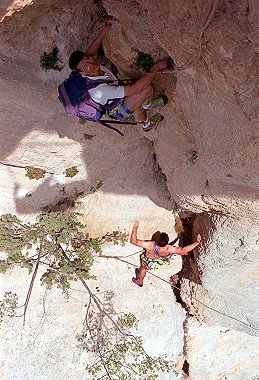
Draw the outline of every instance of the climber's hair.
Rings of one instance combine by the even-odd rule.
[[[80,71],[77,68],[78,65],[83,58],[85,54],[84,52],[80,50],[76,50],[70,55],[69,60],[69,66],[71,70]]]
[[[160,247],[164,247],[168,244],[169,240],[169,238],[168,234],[167,234],[163,232],[161,233],[157,236],[156,237],[155,241],[156,245]]]

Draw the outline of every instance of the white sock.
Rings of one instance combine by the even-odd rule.
[[[143,124],[142,122],[142,125],[143,129],[148,128],[150,126],[150,122],[148,118]]]

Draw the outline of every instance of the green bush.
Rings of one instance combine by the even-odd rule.
[[[49,53],[44,52],[40,59],[40,65],[43,70],[48,71],[52,69],[55,70],[61,71],[63,67],[61,67],[59,63],[60,61],[58,57],[58,52],[59,52],[57,47],[54,47],[52,51]]]
[[[136,62],[136,66],[139,68],[143,69],[144,71],[148,71],[154,63],[153,58],[147,53],[139,52],[138,55]]]

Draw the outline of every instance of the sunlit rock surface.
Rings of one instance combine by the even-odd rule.
[[[92,270],[98,279],[91,282],[91,288],[114,292],[114,304],[119,311],[132,312],[140,319],[138,331],[150,353],[172,355],[179,379],[238,380],[257,380],[259,375],[257,330],[248,327],[258,327],[258,186],[259,149],[258,138],[259,8],[256,0],[240,1],[121,1],[109,0],[93,1],[0,1],[0,8],[0,121],[1,214],[12,213],[29,220],[45,206],[80,192],[85,194],[77,208],[83,213],[90,233],[100,235],[120,227],[130,231],[134,219],[140,220],[140,238],[147,239],[158,229],[168,231],[172,240],[176,237],[172,210],[177,202],[182,208],[198,214],[193,225],[193,238],[200,232],[203,237],[202,247],[193,254],[192,264],[199,272],[201,284],[196,285],[191,275],[181,281],[182,301],[186,303],[191,316],[176,302],[170,285],[150,276],[141,290],[132,284],[133,267],[113,260],[97,259]],[[116,67],[120,78],[142,75],[134,64],[138,51],[149,53],[156,60],[171,55],[179,69],[176,74],[158,75],[154,82],[158,93],[163,89],[169,97],[169,104],[162,110],[165,120],[156,130],[143,134],[140,126],[120,126],[124,138],[100,125],[82,125],[75,119],[67,117],[57,99],[57,86],[70,73],[66,61],[74,49],[83,49],[97,36],[100,19],[106,12],[114,17],[114,22],[103,44],[105,54]],[[75,291],[68,304],[57,290],[49,292],[46,301],[47,316],[42,319],[42,300],[44,289],[36,285],[25,329],[20,320],[6,321],[2,329],[3,351],[1,366],[3,380],[20,379],[54,380],[69,379],[89,379],[84,370],[88,357],[86,352],[76,346],[76,336],[82,329],[87,298]],[[1,278],[3,290],[17,290],[22,300],[26,293],[30,277],[24,271]],[[40,67],[40,56],[56,46],[59,50],[62,70],[45,72]],[[25,166],[40,167],[48,171],[44,179],[32,180],[25,176]],[[167,280],[181,269],[181,258],[177,257],[165,271],[161,269],[159,275]],[[185,292],[189,292],[210,307],[240,320],[243,324],[189,300]],[[126,255],[135,247],[105,247],[108,253]],[[80,172],[73,178],[65,177],[64,170],[76,165]],[[159,379],[174,379],[175,375],[161,375]],[[132,260],[137,266],[138,260],[136,255]],[[90,141],[85,134],[94,136]]]

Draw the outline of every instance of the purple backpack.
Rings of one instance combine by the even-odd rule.
[[[114,108],[119,103],[119,99],[115,99],[109,102],[109,104],[103,105],[95,103],[92,99],[89,94],[89,90],[94,88],[101,84],[106,82],[105,81],[95,80],[90,80],[86,78],[82,77],[80,73],[72,71],[69,77],[62,84],[58,86],[59,96],[58,98],[65,108],[66,112],[69,116],[76,116],[83,120],[87,120],[97,122],[109,128],[114,130],[123,136],[122,132],[106,123],[106,122],[101,120],[102,116],[108,111]]]

